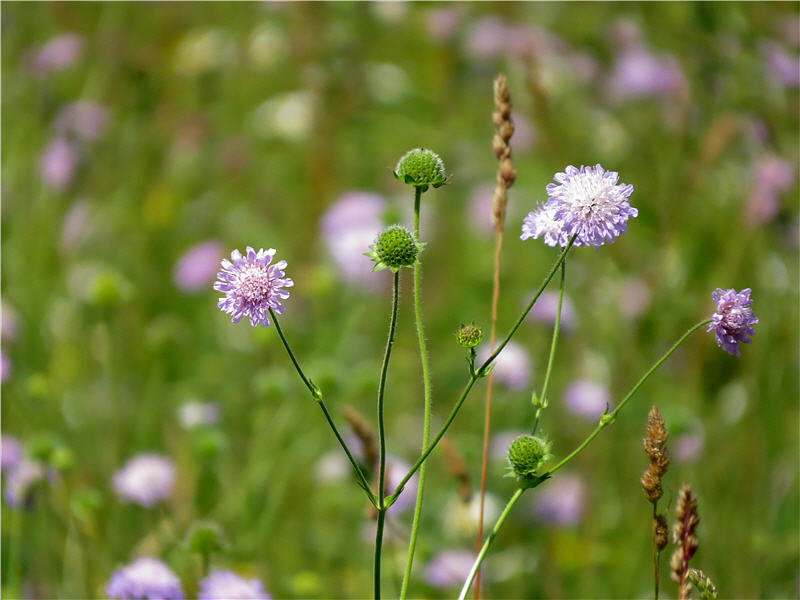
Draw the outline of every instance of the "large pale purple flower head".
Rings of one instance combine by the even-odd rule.
[[[524,240],[532,238],[535,239],[542,237],[545,244],[552,247],[559,246],[563,247],[567,245],[569,238],[566,234],[562,222],[555,220],[555,205],[549,202],[548,203],[539,205],[524,218],[522,228],[522,232],[520,239]],[[577,239],[574,245],[579,245]]]
[[[249,245],[244,256],[237,249],[231,253],[231,261],[224,258],[221,262],[222,269],[217,275],[218,279],[213,286],[215,290],[225,293],[225,297],[219,299],[218,306],[223,312],[230,314],[234,323],[238,323],[243,317],[249,316],[251,326],[261,325],[265,327],[269,325],[268,310],[272,309],[279,314],[283,314],[284,308],[280,301],[289,297],[289,292],[285,289],[294,285],[293,281],[285,276],[286,261],[282,260],[271,265],[276,249],[261,249],[257,252]]]
[[[752,301],[750,297],[751,289],[747,288],[738,293],[733,289],[724,290],[718,287],[712,294],[712,298],[717,304],[716,312],[712,316],[713,321],[709,324],[707,332],[714,331],[717,344],[731,355],[740,356],[739,343],[751,343],[751,339],[746,336],[752,336],[755,332],[752,326],[759,321],[754,315],[751,307]]]
[[[202,579],[199,583],[198,600],[270,600],[271,596],[264,590],[261,581],[256,578],[248,579],[243,578],[230,571],[218,570],[212,570],[206,578]]]
[[[110,599],[127,600],[180,600],[184,598],[178,577],[162,562],[156,559],[148,557],[142,557],[115,571],[109,580],[106,587],[106,594]]]
[[[113,486],[116,492],[126,501],[136,503],[146,507],[151,507],[171,494],[174,481],[174,467],[171,460],[160,455],[147,453],[138,455],[130,460],[118,471],[113,476]]]
[[[546,216],[555,223],[545,228],[543,224],[537,229],[532,229],[532,237],[545,236],[545,242],[552,246],[566,246],[572,235],[576,235],[575,246],[593,245],[598,246],[611,242],[626,231],[628,218],[637,216],[638,210],[630,206],[629,199],[634,187],[628,184],[618,184],[618,172],[605,171],[599,163],[593,167],[582,167],[567,166],[564,172],[555,174],[554,179],[557,183],[547,184],[546,189],[549,199],[544,209],[551,212]]]
[[[188,249],[181,257],[174,268],[173,277],[176,286],[183,291],[190,291],[202,289],[212,281],[217,270],[219,256],[222,250],[219,242],[212,240],[197,244]]]

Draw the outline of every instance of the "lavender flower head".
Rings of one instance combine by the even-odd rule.
[[[45,470],[42,464],[37,461],[33,461],[23,457],[20,461],[10,472],[6,477],[4,488],[4,499],[9,506],[16,508],[31,507],[33,500],[31,493],[33,486],[45,478]]]
[[[217,270],[218,258],[222,250],[221,245],[216,241],[212,240],[197,244],[188,249],[176,263],[173,274],[173,278],[176,286],[183,291],[190,291],[202,289],[212,281]]]
[[[545,205],[539,207],[525,218],[521,239],[542,237],[547,245],[565,247],[573,235],[577,236],[573,245],[579,246],[592,245],[597,247],[607,242],[613,242],[615,238],[625,232],[629,218],[637,216],[638,210],[630,206],[629,197],[633,191],[633,186],[628,184],[617,184],[619,173],[605,170],[598,164],[593,167],[582,167],[567,166],[565,171],[554,175],[555,183],[548,184],[546,188],[549,199]]]
[[[425,572],[425,578],[429,585],[442,589],[448,589],[456,586],[460,586],[469,574],[476,557],[474,553],[466,550],[451,550],[442,552],[435,556],[427,566]]]
[[[115,473],[113,477],[113,486],[117,494],[127,501],[139,504],[146,507],[151,507],[161,500],[167,498],[171,493],[174,481],[174,467],[172,461],[165,457],[155,454],[140,454],[127,462],[124,467]]]
[[[531,373],[531,361],[527,352],[521,345],[511,340],[493,362],[494,367],[493,372],[495,380],[511,390],[518,390],[527,386]],[[491,354],[489,346],[485,345],[477,352],[480,362],[485,361]]]
[[[5,471],[13,470],[20,462],[23,458],[22,447],[18,439],[13,436],[3,434],[0,438],[0,470]]]
[[[609,390],[604,386],[593,382],[580,380],[572,383],[567,389],[565,393],[564,399],[566,407],[571,413],[589,420],[594,421],[598,419],[606,408],[610,404],[611,398]]]
[[[724,290],[718,287],[712,294],[712,298],[717,304],[717,310],[712,316],[712,321],[708,327],[707,332],[714,331],[717,344],[731,355],[740,356],[739,343],[751,343],[751,339],[746,336],[752,336],[755,332],[751,325],[758,323],[758,319],[754,317],[751,306],[752,302],[750,298],[751,289],[747,288],[738,293],[733,289]]]
[[[106,594],[110,599],[129,600],[180,600],[184,599],[179,579],[164,563],[156,559],[148,557],[143,557],[115,571],[109,580],[106,587]]]
[[[565,527],[577,525],[581,520],[586,503],[584,484],[579,476],[572,474],[560,476],[547,485],[543,486],[539,494],[533,497],[533,513],[536,519],[547,525]]]
[[[234,323],[238,323],[244,316],[249,316],[251,327],[260,324],[264,327],[269,326],[268,310],[272,309],[280,315],[285,310],[279,300],[289,298],[289,292],[283,289],[295,285],[291,279],[284,277],[287,263],[284,259],[271,265],[276,249],[260,249],[257,253],[253,248],[248,246],[244,257],[238,250],[231,251],[232,262],[226,259],[221,260],[222,269],[217,275],[218,279],[213,286],[215,290],[225,293],[225,297],[219,299],[218,306],[223,312],[230,314]]]
[[[199,583],[198,600],[270,600],[271,596],[264,591],[262,584],[257,578],[245,579],[230,571],[212,570],[206,578],[202,579]]]

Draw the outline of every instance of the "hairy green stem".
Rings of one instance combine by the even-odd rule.
[[[706,319],[696,324],[686,331],[664,355],[651,366],[633,387],[614,410],[609,413],[605,413],[601,416],[599,424],[581,444],[552,468],[547,471],[546,475],[551,475],[564,466],[585,448],[604,428],[613,423],[616,419],[618,414],[626,404],[655,370],[692,334],[699,329],[711,322],[713,319]]]
[[[560,285],[557,310],[552,339],[545,377],[541,393],[537,401],[534,391],[533,403],[536,408],[536,412],[532,429],[532,435],[535,435],[540,421],[542,410],[548,406],[547,398],[547,394],[549,382],[555,354],[560,326],[563,296],[565,285],[565,271],[566,259],[561,264],[561,272]]]
[[[451,424],[478,378],[484,375],[488,366],[494,361],[520,326],[523,321],[562,263],[575,240],[575,236],[572,237],[553,265],[539,288],[509,333],[498,348],[484,362],[481,366],[475,369],[471,368],[470,378],[462,393],[444,424],[432,441],[425,449],[398,486],[395,491],[388,499],[389,505],[395,501],[409,480],[422,465],[444,435]]]
[[[518,488],[509,501],[496,522],[490,534],[486,539],[478,555],[462,588],[459,596],[459,600],[465,600],[474,579],[487,553],[489,548],[515,503],[517,502],[525,490],[522,488]]]
[[[309,390],[317,405],[318,404],[337,440],[347,456],[358,479],[358,484],[365,492],[369,500],[373,505],[377,505],[377,501],[375,496],[372,492],[364,474],[335,425],[325,405],[321,390],[305,375],[289,345],[281,328],[276,315],[272,309],[268,310],[280,338],[291,360],[303,382]]]
[[[392,305],[389,332],[380,374],[380,379],[378,393],[377,411],[379,432],[379,468],[378,491],[378,518],[376,536],[374,562],[375,596],[376,600],[380,599],[380,584],[381,556],[384,522],[387,508],[385,504],[385,484],[386,454],[384,408],[384,401],[388,368],[395,337],[397,318],[399,294],[399,271],[395,271],[393,279]]]
[[[431,393],[428,355],[424,335],[421,307],[420,274],[421,266],[418,260],[413,269],[413,290],[415,313],[415,318],[423,378],[424,412],[422,443],[422,451],[426,449],[429,444],[430,436]],[[412,568],[421,516],[426,468],[426,464],[422,463],[420,470],[419,480],[410,536],[407,560],[401,586],[400,599],[404,600],[406,596]],[[415,186],[414,225],[414,235],[419,243],[419,223],[422,188]]]

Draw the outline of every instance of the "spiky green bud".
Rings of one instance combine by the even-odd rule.
[[[423,193],[430,186],[437,188],[447,183],[447,176],[442,159],[433,151],[422,148],[417,148],[407,152],[397,163],[394,174],[398,180],[422,189]]]
[[[460,329],[457,331],[456,336],[458,343],[465,348],[472,348],[478,345],[482,339],[482,330],[473,324],[469,325],[462,325]]]
[[[371,252],[367,254],[375,263],[373,270],[388,268],[395,272],[405,266],[413,266],[416,262],[423,245],[417,242],[413,234],[405,228],[399,225],[392,225],[379,234],[375,242],[371,247]]]
[[[514,475],[520,480],[524,480],[532,477],[545,461],[550,458],[550,449],[551,443],[542,438],[529,435],[521,435],[513,440],[508,450],[508,460]]]

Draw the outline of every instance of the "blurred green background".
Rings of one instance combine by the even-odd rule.
[[[687,327],[712,313],[712,289],[752,287],[758,333],[737,360],[716,347],[712,335],[696,334],[659,370],[611,428],[553,480],[524,496],[495,542],[484,579],[487,597],[646,597],[651,593],[650,512],[638,480],[648,461],[640,446],[650,405],[658,404],[670,430],[673,457],[662,502],[671,518],[678,487],[687,480],[699,496],[700,550],[692,563],[713,577],[722,597],[795,597],[798,590],[798,140],[798,4],[674,3],[656,4],[214,3],[4,3],[2,7],[2,179],[3,441],[18,439],[25,453],[48,463],[48,481],[33,487],[24,507],[2,503],[2,588],[4,597],[100,598],[112,570],[142,554],[167,561],[191,596],[201,565],[182,543],[187,530],[199,518],[220,523],[229,545],[211,564],[261,579],[274,597],[366,597],[370,592],[372,536],[364,498],[341,463],[334,439],[289,363],[274,330],[235,325],[215,307],[214,265],[233,248],[276,247],[295,283],[282,323],[307,372],[320,384],[337,422],[353,438],[340,409],[351,406],[371,421],[390,302],[386,273],[368,274],[367,247],[377,222],[410,224],[413,191],[392,178],[394,163],[410,147],[430,147],[442,155],[453,182],[423,196],[424,310],[433,370],[434,428],[446,417],[468,374],[453,334],[460,322],[489,323],[493,243],[487,203],[497,166],[491,147],[492,80],[499,71],[508,74],[517,131],[511,141],[518,177],[511,192],[502,262],[499,332],[506,331],[556,255],[544,243],[518,240],[521,218],[545,198],[544,187],[563,166],[600,163],[636,188],[630,200],[640,213],[615,245],[573,251],[566,272],[572,322],[561,337],[543,428],[562,457],[594,427],[564,401],[571,382],[589,381],[609,390],[613,404]],[[437,450],[431,460],[412,590],[414,597],[453,598],[457,589],[436,566],[443,553],[473,550],[474,524],[450,462]],[[389,451],[409,464],[419,453],[422,399],[410,289],[405,272],[398,337],[389,377],[387,409]],[[552,330],[546,314],[528,320],[517,336],[523,358],[496,387],[492,432],[525,430],[532,422],[531,385],[540,388]],[[159,452],[175,462],[176,483],[169,499],[150,509],[122,502],[111,487],[113,473],[138,452]],[[460,455],[478,488],[485,384],[478,385],[448,434],[452,453]],[[407,510],[391,521],[385,552],[386,597],[397,595],[411,517]],[[488,471],[490,495],[501,507],[515,487],[499,457]],[[219,423],[190,426],[178,413],[189,401],[217,404]],[[669,547],[661,561],[664,597],[676,597],[668,575]]]

